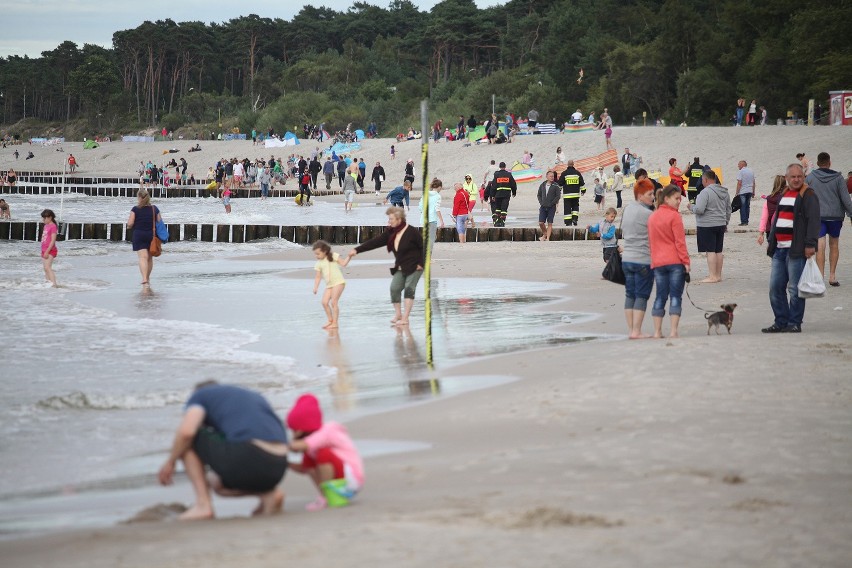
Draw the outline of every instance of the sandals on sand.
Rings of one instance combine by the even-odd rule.
[[[829,285],[833,287],[839,287],[840,285],[839,281],[829,281]]]

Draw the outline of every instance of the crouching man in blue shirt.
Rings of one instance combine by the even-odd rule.
[[[177,429],[169,457],[159,471],[158,477],[161,484],[172,485],[176,461],[180,458],[195,493],[196,503],[179,517],[183,520],[213,519],[214,513],[210,492],[211,487],[218,495],[231,497],[256,496],[261,500],[252,515],[266,515],[280,512],[283,508],[284,494],[278,487],[287,469],[287,431],[269,403],[261,394],[242,388],[208,381],[198,385],[186,404],[183,418]]]

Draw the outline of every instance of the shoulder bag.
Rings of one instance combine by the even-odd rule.
[[[162,250],[162,241],[158,238],[156,228],[156,211],[153,206],[151,206],[152,212],[152,238],[151,242],[149,246],[149,251],[152,257],[160,257]]]
[[[165,223],[161,220],[156,220],[156,209],[154,214],[155,222],[155,233],[162,243],[168,242],[170,237],[168,229]]]

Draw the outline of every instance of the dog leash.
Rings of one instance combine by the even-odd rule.
[[[697,309],[706,313],[714,313],[714,310],[709,310],[703,309],[697,306],[694,302],[689,294],[689,282],[686,282],[685,291],[686,294],[691,304]]]

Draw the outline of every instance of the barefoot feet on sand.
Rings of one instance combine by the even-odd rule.
[[[211,519],[215,516],[211,507],[199,507],[198,505],[194,505],[179,516],[178,518],[183,521]]]
[[[722,280],[715,278],[711,277],[707,277],[699,281],[701,283],[718,283]]]
[[[277,489],[272,492],[260,496],[260,501],[258,505],[252,513],[252,516],[270,515],[282,512],[285,495],[281,490]]]

